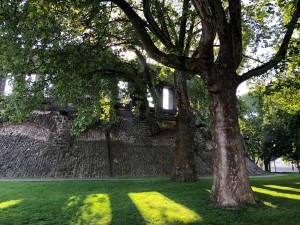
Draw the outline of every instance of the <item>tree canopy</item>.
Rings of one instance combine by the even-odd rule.
[[[58,104],[65,105],[71,102],[78,111],[74,124],[74,133],[79,133],[95,120],[109,116],[110,109],[117,102],[119,81],[129,81],[136,86],[144,86],[138,88],[146,90],[143,74],[143,66],[137,61],[131,62],[121,57],[123,49],[118,46],[128,46],[124,43],[137,43],[134,34],[128,35],[119,32],[117,28],[121,25],[127,33],[131,31],[126,19],[111,18],[112,10],[102,5],[97,4],[93,1],[87,2],[80,1],[75,3],[66,2],[28,1],[2,1],[0,34],[1,62],[1,76],[5,79],[10,79],[13,86],[13,93],[8,99],[5,113],[10,116],[10,121],[22,121],[29,115],[32,110],[39,108],[47,97],[49,102],[54,101]]]

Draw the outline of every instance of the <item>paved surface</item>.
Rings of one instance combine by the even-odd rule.
[[[158,180],[165,179],[163,180],[171,179],[168,177],[155,177],[135,178],[124,178],[120,177],[118,178],[0,178],[0,182],[36,182],[55,181],[103,181],[107,180],[111,181],[130,180]],[[267,175],[250,176],[250,178],[257,178],[276,177],[285,176],[288,174],[265,174]],[[199,177],[200,181],[202,179],[209,179],[213,178],[210,176],[206,176],[208,177]]]

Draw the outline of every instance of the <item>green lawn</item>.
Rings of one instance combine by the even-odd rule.
[[[209,193],[212,183],[211,179],[205,179],[195,183],[174,183],[166,179],[122,180],[82,181],[58,181],[36,182],[0,182],[0,225],[35,224],[49,224],[53,225],[74,224],[114,224],[119,225],[128,224],[132,225],[139,224],[208,224],[212,225],[233,224],[240,225],[247,224],[251,225],[266,224],[291,225],[300,224],[300,174],[292,174],[282,177],[256,178],[251,180],[253,188],[264,203],[260,206],[250,206],[239,209],[218,209],[209,204]]]

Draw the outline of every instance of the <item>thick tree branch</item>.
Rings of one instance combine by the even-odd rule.
[[[201,19],[202,27],[202,32],[198,50],[199,54],[199,58],[200,64],[203,65],[204,70],[205,68],[204,74],[199,74],[206,80],[208,80],[208,77],[211,72],[213,64],[214,59],[213,48],[213,44],[215,37],[216,34],[213,25],[213,19],[211,13],[210,8],[207,2],[208,1],[200,0],[192,0],[194,6],[196,10],[196,11]]]
[[[172,20],[168,14],[166,16],[165,14],[165,19],[168,24],[170,32],[170,33],[172,36],[174,40],[175,44],[175,46],[177,46],[179,41],[178,40],[178,36],[177,32],[175,28],[175,26]]]
[[[252,77],[261,75],[265,73],[269,70],[276,66],[277,64],[285,58],[288,48],[289,43],[291,39],[293,32],[297,24],[297,22],[300,16],[300,0],[298,0],[296,6],[295,5],[295,10],[292,16],[291,20],[287,26],[287,30],[284,37],[280,47],[279,49],[272,59],[266,63],[241,75],[239,78],[239,83],[241,83],[251,78]]]
[[[239,0],[229,0],[229,23],[233,47],[234,68],[236,70],[239,66],[241,62],[242,58],[242,27],[241,8],[241,1]]]
[[[185,71],[189,71],[193,73],[202,73],[202,69],[203,69],[199,63],[198,59],[188,58],[189,57],[180,56],[173,54],[167,54],[161,51],[156,47],[147,31],[145,23],[125,0],[99,0],[105,2],[110,2],[114,3],[121,8],[131,22],[137,33],[145,49],[151,58],[169,67]]]
[[[226,17],[226,13],[222,4],[221,0],[210,0],[212,1],[208,1],[208,2],[213,20],[213,26],[218,35],[218,36],[220,43],[220,47],[217,60],[215,61],[219,62],[226,61],[230,64],[234,63],[233,55],[233,47],[234,45],[231,38],[230,27]],[[228,55],[232,55],[229,58]]]
[[[187,33],[186,43],[184,52],[184,56],[188,56],[190,51],[193,35],[195,24],[195,17],[194,15],[191,19],[191,22],[190,27]]]
[[[175,47],[168,36],[161,30],[156,22],[153,17],[150,8],[150,0],[143,0],[143,9],[144,15],[146,19],[149,24],[149,28],[152,33],[168,48],[172,48],[171,49],[175,48]]]
[[[160,23],[162,31],[166,37],[170,40],[171,40],[170,34],[168,28],[168,26],[166,22],[166,16],[162,9],[165,5],[165,1],[164,0],[161,4],[156,0],[155,3],[156,9],[158,13],[158,19]]]
[[[228,24],[225,12],[221,1],[219,0],[210,0],[212,1],[207,1],[209,6],[211,15],[213,19],[213,24],[214,28],[218,34],[220,41],[220,42],[222,46],[223,42],[227,42],[228,38],[228,33],[229,29],[228,28],[229,24]],[[206,0],[202,0],[200,1],[204,1]]]
[[[186,31],[187,21],[187,15],[189,7],[189,4],[190,0],[184,0],[182,9],[182,11],[183,9],[180,23],[179,38],[178,46],[179,48],[182,55],[184,51],[184,44]]]

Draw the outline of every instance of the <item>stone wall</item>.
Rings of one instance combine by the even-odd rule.
[[[52,112],[37,112],[27,123],[4,126],[0,124],[0,177],[41,177],[92,178],[118,176],[147,176],[170,175],[174,159],[174,122],[170,121],[165,121],[159,124],[151,120],[137,121],[133,119],[128,119],[120,118],[118,123],[112,127],[94,127],[77,137],[70,136],[70,118],[57,112]],[[210,137],[205,128],[194,128],[194,140],[196,164],[198,175],[203,176],[212,175]]]

